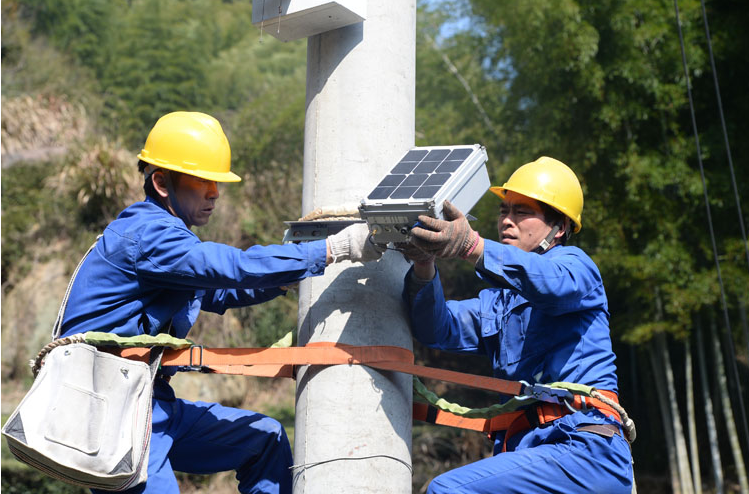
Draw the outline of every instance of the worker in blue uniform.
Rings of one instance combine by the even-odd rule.
[[[323,274],[327,264],[339,261],[365,262],[380,259],[383,249],[369,241],[369,232],[365,224],[355,224],[326,239],[300,244],[253,246],[245,251],[225,244],[201,241],[190,228],[207,224],[219,197],[218,182],[236,182],[241,179],[230,170],[230,145],[217,119],[198,112],[173,112],[160,118],[149,134],[139,158],[139,167],[145,176],[146,199],[127,207],[106,229],[82,265],[72,287],[62,327],[62,336],[89,331],[111,332],[122,336],[153,335],[167,331],[180,338],[185,337],[202,310],[223,314],[226,309],[257,304],[284,294],[287,287],[305,278]],[[166,368],[157,376],[154,386],[153,419],[147,481],[125,492],[168,494],[180,492],[173,470],[201,474],[235,470],[239,493],[290,493],[292,456],[286,433],[279,422],[256,412],[226,407],[216,403],[194,402],[176,398]]]
[[[517,169],[503,186],[489,189],[502,199],[498,220],[499,242],[482,238],[469,224],[464,215],[446,200],[443,211],[444,220],[423,216],[403,254],[414,263],[405,278],[404,298],[408,303],[413,335],[424,345],[450,352],[486,355],[491,361],[495,378],[534,383],[572,382],[595,387],[616,400],[617,378],[609,330],[608,303],[598,268],[580,248],[565,245],[571,233],[580,231],[584,193],[572,169],[554,158],[542,157]],[[430,494],[447,493],[630,493],[633,487],[632,454],[616,413],[593,407],[577,412],[558,405],[550,418],[549,405],[539,404],[532,407],[543,407],[547,423],[511,429],[496,434],[494,456],[438,475],[427,488]],[[435,258],[463,258],[474,265],[477,275],[490,286],[470,300],[445,300]],[[537,410],[528,410],[525,415],[539,417]]]

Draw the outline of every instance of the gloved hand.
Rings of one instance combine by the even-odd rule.
[[[398,242],[394,244],[396,249],[401,252],[406,261],[416,263],[423,264],[435,261],[435,256],[432,254],[424,251],[415,245],[409,242]]]
[[[443,204],[443,215],[445,220],[438,219],[423,215],[418,218],[423,227],[416,227],[411,230],[412,237],[411,242],[417,247],[428,253],[440,258],[453,258],[457,257],[466,258],[475,248],[479,238],[478,233],[471,228],[465,216],[446,199]]]
[[[345,228],[339,232],[327,238],[328,244],[333,262],[339,262],[345,260],[349,260],[352,262],[366,262],[378,260],[386,249],[386,246],[374,243],[371,239],[369,229],[366,223],[356,223]]]

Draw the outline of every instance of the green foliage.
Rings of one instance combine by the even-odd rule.
[[[71,95],[101,92],[104,106],[90,105],[90,115],[111,138],[93,136],[71,147],[59,164],[26,164],[3,174],[3,196],[4,228],[3,283],[24,273],[30,247],[60,235],[78,239],[90,231],[99,231],[125,206],[143,195],[135,172],[136,153],[156,119],[166,112],[183,109],[206,111],[220,118],[233,147],[233,169],[245,178],[241,184],[222,188],[222,204],[234,203],[233,208],[223,208],[224,217],[240,217],[236,222],[217,221],[199,232],[202,238],[222,241],[245,248],[253,244],[278,243],[283,233],[283,221],[298,218],[301,198],[302,140],[304,124],[305,43],[281,43],[268,35],[262,36],[251,24],[251,10],[249,2],[223,2],[218,0],[168,1],[145,0],[105,2],[94,0],[64,2],[29,0],[14,3],[11,15],[3,17],[3,69],[12,75],[3,79],[3,94],[45,90],[25,66],[43,56],[39,69],[57,82],[49,90]],[[270,344],[295,326],[296,312],[294,295],[263,305],[238,312],[247,337],[234,342],[242,346]],[[92,76],[93,84],[81,85],[81,92],[74,91],[83,74]],[[46,48],[30,56],[39,46]]]
[[[34,32],[47,34],[57,46],[73,56],[76,61],[94,72],[103,92],[106,106],[104,122],[108,131],[122,139],[126,145],[134,147],[141,145],[148,130],[161,115],[170,111],[189,109],[208,111],[213,102],[227,103],[220,87],[213,88],[209,79],[214,73],[213,61],[246,37],[251,26],[249,2],[228,3],[217,0],[168,1],[154,0],[117,1],[81,0],[58,2],[51,0],[25,0],[19,2],[25,15],[32,21]],[[236,93],[231,95],[235,103],[241,101]]]
[[[64,483],[61,481],[50,478],[41,472],[30,468],[7,470],[4,466],[2,480],[2,491],[11,494],[26,494],[32,492],[36,494],[84,494],[90,492],[89,490],[76,486]]]
[[[2,232],[2,282],[4,286],[12,282],[14,272],[19,276],[26,272],[31,265],[26,257],[28,245],[38,243],[50,243],[66,229],[64,217],[59,215],[60,209],[67,209],[66,204],[60,202],[58,198],[50,194],[43,186],[45,178],[56,169],[55,165],[44,163],[33,163],[22,167],[13,167],[3,171],[2,184],[2,209],[3,213]]]
[[[251,307],[240,309],[239,318],[243,323],[242,325],[251,344],[247,346],[269,347],[291,331],[296,333],[297,309],[298,298],[295,292],[291,291],[285,295],[265,303],[261,306]]]
[[[610,292],[622,294],[624,307],[638,307],[642,322],[653,316],[652,293],[660,287],[666,319],[674,322],[673,331],[682,331],[693,311],[718,300],[710,274],[712,250],[705,235],[702,181],[697,169],[672,6],[643,0],[593,2],[580,0],[526,2],[475,0],[442,2],[447,8],[420,7],[417,40],[417,144],[480,142],[488,148],[492,181],[500,184],[514,168],[542,154],[551,154],[571,164],[581,178],[587,198],[580,241],[600,264]],[[296,218],[300,200],[304,101],[304,43],[281,43],[251,27],[249,3],[212,0],[55,1],[24,0],[4,3],[3,94],[51,90],[81,94],[87,88],[101,88],[105,107],[91,106],[93,120],[136,152],[153,121],[167,111],[186,108],[209,111],[220,116],[233,145],[233,166],[245,179],[244,185],[225,191],[244,210],[240,233],[229,235],[243,245],[278,241],[284,220]],[[3,274],[39,231],[58,228],[48,211],[71,212],[90,228],[98,228],[124,204],[113,199],[132,189],[124,155],[115,159],[93,139],[66,157],[66,184],[40,183],[38,166],[23,171],[38,188],[27,192],[15,171],[3,183],[5,216]],[[733,255],[725,255],[728,291],[734,297],[742,293],[741,246],[735,242],[735,222],[729,219],[731,191],[726,173],[712,157],[724,157],[713,113],[704,136],[707,184],[718,233],[730,229],[729,239],[718,246],[722,252],[732,245]],[[691,78],[696,88],[702,88],[696,109],[706,111],[712,107],[707,63],[698,2],[691,0],[680,5]],[[742,26],[729,6],[708,4],[710,14],[717,14],[715,45],[719,67],[741,74],[746,65],[727,63],[743,54],[729,34]],[[476,207],[477,229],[491,238],[495,229],[496,199],[488,195]],[[471,29],[446,33],[440,28],[453,20],[449,14],[470,15]],[[470,270],[455,269],[459,291],[475,286]],[[739,196],[746,192],[746,167],[738,167]],[[60,197],[39,206],[46,186]],[[617,331],[644,327],[633,319]],[[747,98],[734,97],[730,101],[743,109]],[[733,78],[728,78],[730,95],[739,92]],[[88,168],[77,162],[88,156],[93,165]],[[736,129],[735,119],[728,118],[729,129]]]
[[[51,46],[47,38],[33,35],[29,23],[18,11],[16,2],[2,2],[2,93],[4,98],[30,94],[57,95],[66,95],[69,101],[83,101],[87,107],[96,108],[99,100],[97,82],[90,70],[78,65],[74,57]]]
[[[571,165],[581,179],[586,198],[580,244],[591,252],[605,276],[615,320],[614,331],[632,341],[649,340],[656,311],[654,293],[660,289],[664,322],[658,328],[681,334],[688,330],[693,312],[718,301],[709,238],[706,234],[702,179],[698,171],[673,5],[640,0],[595,2],[580,0],[525,2],[474,0],[469,3],[480,27],[476,36],[496,83],[508,88],[499,118],[507,130],[505,151],[516,166],[547,153]],[[699,81],[708,69],[698,1],[679,2],[691,79]],[[725,173],[714,172],[708,183],[709,192],[717,181],[719,192],[710,194],[712,209],[725,210],[723,191],[730,182]],[[702,92],[701,99],[707,103],[714,95]],[[724,229],[718,231],[719,240],[727,237]]]
[[[304,90],[306,67],[306,45],[301,41],[283,43],[266,34],[261,37],[255,28],[251,27],[244,33],[244,37],[233,45],[216,54],[211,60],[207,69],[207,84],[210,89],[210,105],[225,111],[234,111],[243,108],[249,103],[260,100],[256,106],[267,106],[271,101],[262,102],[265,97],[276,98],[281,97],[281,102],[288,100],[290,94],[294,100],[300,95],[304,97]]]
[[[58,174],[48,177],[45,183],[45,187],[59,197],[67,196],[75,202],[79,224],[92,231],[101,230],[119,214],[126,206],[139,199],[142,194],[135,192],[142,179],[132,161],[131,155],[117,145],[109,142],[106,138],[101,138],[97,141],[83,143],[70,151],[66,157]]]
[[[26,7],[28,16],[34,20],[34,33],[46,35],[62,49],[70,53],[84,65],[94,67],[102,64],[102,42],[113,29],[113,22],[119,9],[124,5],[124,1],[96,0],[73,0],[62,2],[51,0],[27,0],[20,3]]]
[[[447,38],[439,36],[439,26],[447,20],[443,10],[420,9],[417,28],[416,93],[416,125],[417,145],[436,145],[449,142],[470,144],[479,143],[486,146],[490,157],[498,158],[502,155],[499,140],[502,129],[499,117],[500,104],[506,93],[504,87],[487,78],[483,64],[480,42],[468,34],[459,33]]]
[[[126,153],[104,140],[94,143],[82,144],[68,153],[61,162],[39,162],[23,163],[3,171],[2,194],[3,224],[2,229],[3,254],[2,259],[2,282],[7,289],[36,262],[56,253],[54,243],[64,239],[72,240],[75,245],[88,243],[91,239],[88,232],[98,232],[112,220],[127,203],[135,200],[133,190],[139,179],[134,167],[128,162]],[[29,255],[30,248],[34,254]]]
[[[96,69],[100,73],[103,89],[108,93],[107,104],[112,113],[111,120],[116,126],[112,129],[134,147],[143,142],[145,134],[160,116],[171,111],[186,109],[205,109],[207,101],[206,68],[214,47],[216,26],[205,2],[164,2],[157,0],[146,0],[132,3],[128,8],[122,9],[117,19],[118,24],[103,41],[107,62]]]

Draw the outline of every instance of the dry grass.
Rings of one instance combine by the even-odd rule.
[[[87,134],[89,125],[85,109],[82,105],[71,103],[62,97],[44,96],[40,95],[34,97],[26,95],[18,98],[2,98],[2,143],[3,167],[8,166],[8,160],[15,156],[22,156],[39,149],[66,148],[79,141]]]

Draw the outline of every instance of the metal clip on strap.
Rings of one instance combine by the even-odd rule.
[[[193,371],[204,372],[208,372],[207,368],[203,364],[203,345],[192,345],[189,350],[189,364],[187,367],[188,370]],[[197,362],[194,360],[196,355],[194,351],[196,349],[198,349],[197,356]]]
[[[565,404],[574,399],[574,395],[568,389],[556,388],[542,384],[530,384],[525,381],[520,381],[523,386],[522,397],[516,397],[520,400],[533,399],[550,403]]]

